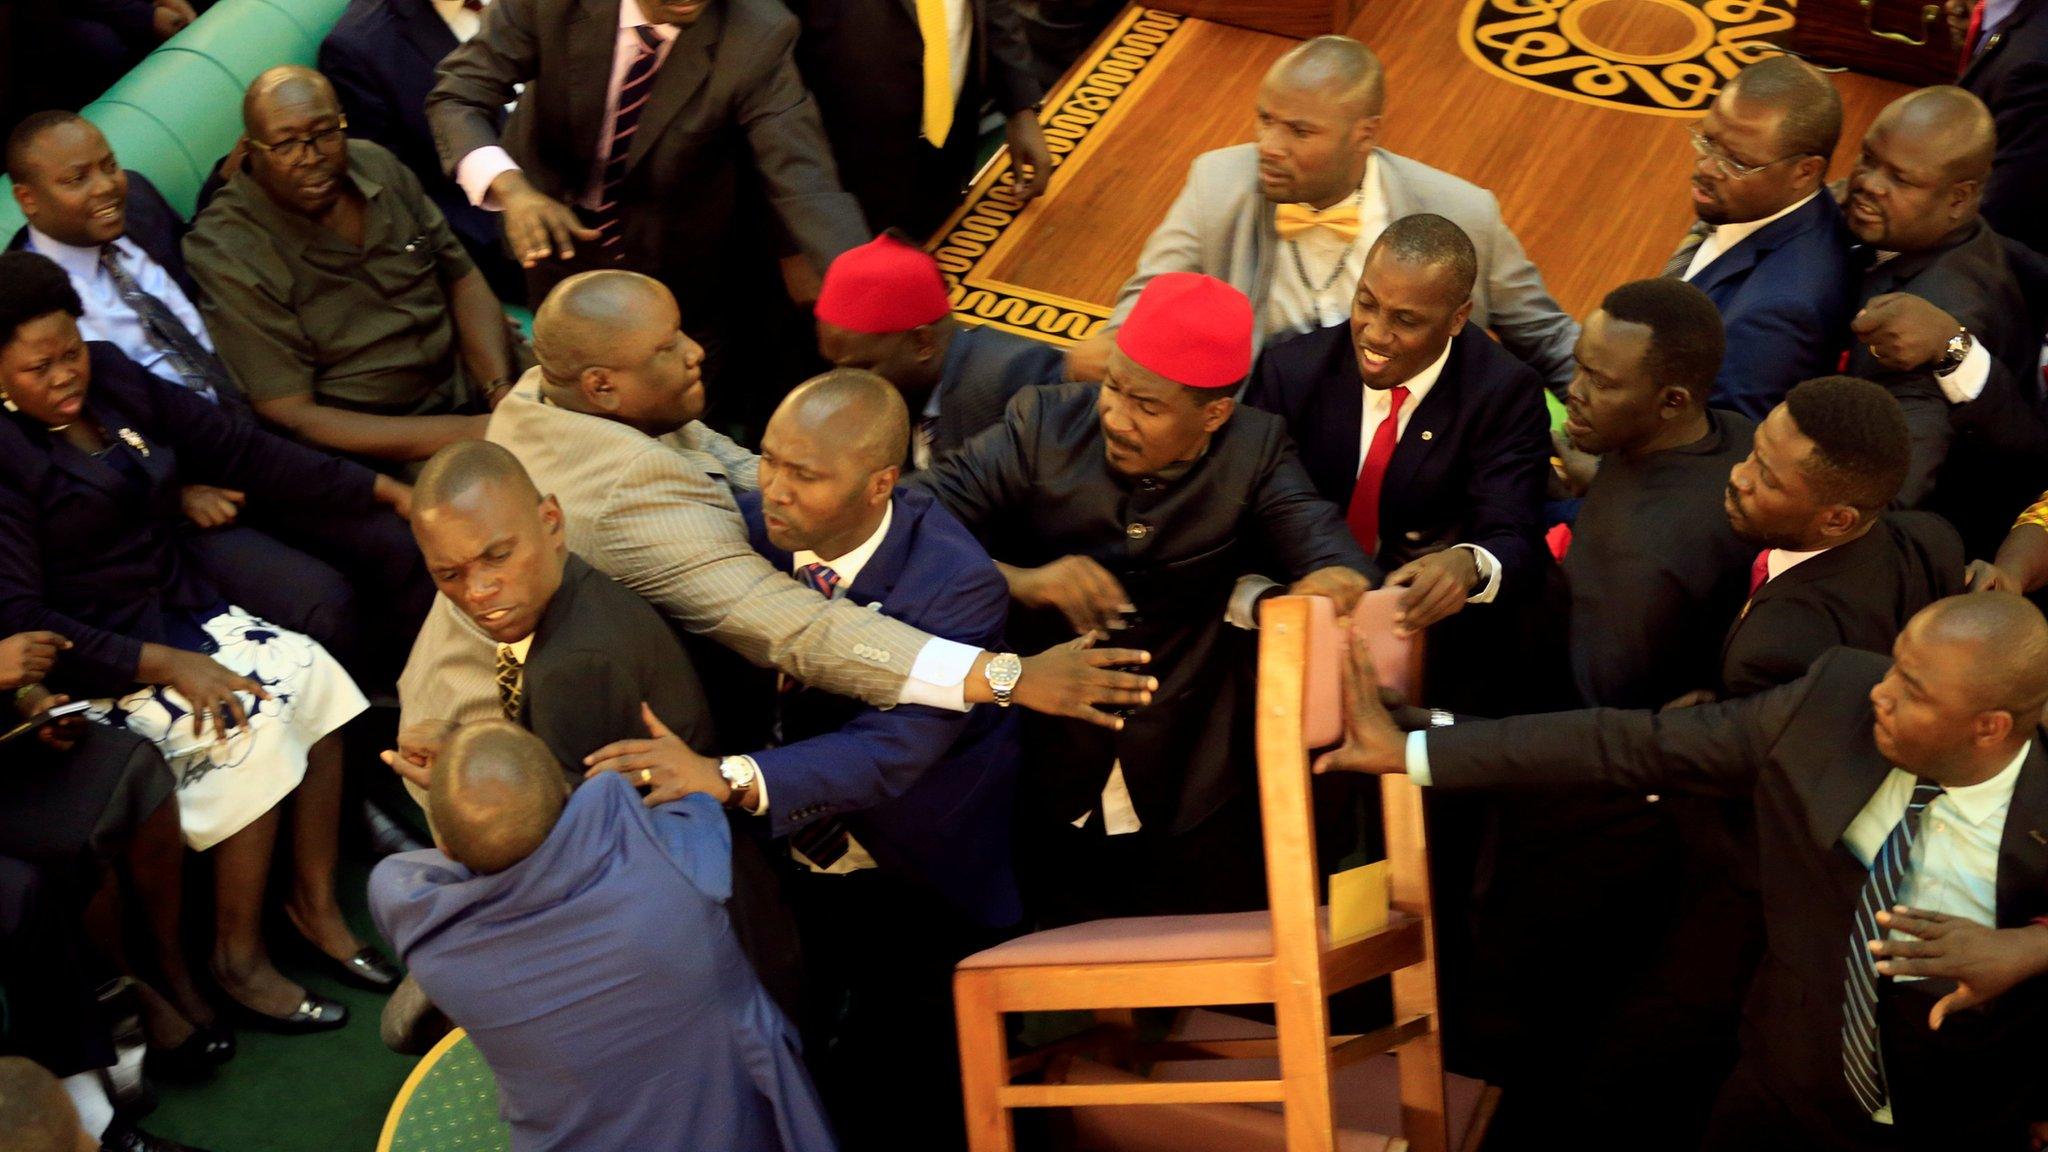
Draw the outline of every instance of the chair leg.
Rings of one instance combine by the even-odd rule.
[[[1001,1090],[1008,1078],[1008,1054],[1002,1014],[997,1008],[989,985],[972,972],[956,972],[954,986],[968,1145],[970,1152],[1015,1152],[1014,1132],[1010,1117],[1001,1102]]]
[[[1403,1133],[1413,1152],[1453,1152],[1450,1141],[1445,1079],[1442,1061],[1440,1034],[1432,1030],[1397,1049]]]
[[[1302,988],[1285,992],[1275,1003],[1280,1065],[1284,1087],[1283,1109],[1288,1152],[1335,1152],[1335,1123],[1327,1007],[1316,989]]]

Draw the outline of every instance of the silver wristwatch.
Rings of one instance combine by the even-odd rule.
[[[725,756],[719,761],[718,770],[721,776],[727,783],[735,796],[754,785],[758,775],[753,761],[748,756]]]
[[[1934,363],[1934,373],[1941,375],[1947,375],[1957,370],[1970,353],[1974,344],[1973,338],[1966,328],[1959,328],[1957,333],[1946,342],[1943,355]]]
[[[1433,729],[1454,726],[1456,721],[1453,713],[1442,709],[1430,709],[1429,714],[1429,727]]]
[[[995,702],[999,707],[1008,708],[1012,703],[1012,693],[1022,674],[1023,669],[1020,657],[1014,653],[992,653],[984,668],[984,674],[993,694]]]

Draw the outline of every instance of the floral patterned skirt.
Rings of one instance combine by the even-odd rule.
[[[181,694],[166,686],[145,686],[118,699],[95,700],[91,718],[122,726],[158,746],[176,778],[184,838],[195,851],[208,849],[259,818],[303,781],[310,747],[368,708],[366,699],[336,660],[315,640],[271,624],[239,608],[232,607],[196,623],[207,640],[200,650],[233,672],[259,682],[272,694],[268,701],[240,693],[249,723],[221,739],[210,724],[204,736],[194,734],[190,705]]]

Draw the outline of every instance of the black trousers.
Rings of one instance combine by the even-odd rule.
[[[785,888],[794,906],[807,970],[802,1025],[807,1058],[846,1152],[907,1149],[936,1152],[965,1146],[951,977],[958,960],[1004,939],[1010,933],[978,924],[925,886],[882,868],[828,876],[793,867]]]
[[[115,1056],[81,960],[78,895],[67,884],[20,860],[0,856],[0,984],[5,990],[9,1025],[0,1036],[0,1052],[20,1053],[61,1077],[112,1065]]]

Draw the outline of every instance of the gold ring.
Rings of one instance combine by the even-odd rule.
[[[652,782],[652,771],[648,768],[642,768],[639,773],[639,783],[643,786],[649,786]]]

